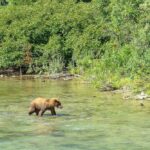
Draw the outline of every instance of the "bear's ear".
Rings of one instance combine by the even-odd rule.
[[[54,99],[54,103],[57,104],[59,103],[58,99]]]
[[[57,102],[59,101],[59,98],[54,98],[54,101]]]
[[[54,100],[59,101],[59,97],[55,97],[57,98],[54,98]]]

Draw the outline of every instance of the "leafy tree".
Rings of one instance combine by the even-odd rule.
[[[69,68],[79,73],[87,73],[92,76],[95,76],[98,82],[105,80],[117,80],[113,78],[135,78],[137,77],[142,78],[149,75],[150,59],[150,14],[150,4],[149,0],[82,0],[7,0],[1,0],[0,5],[8,5],[4,7],[0,6],[0,68],[7,68],[11,67],[15,68],[26,67],[29,73],[60,72],[65,68]]]

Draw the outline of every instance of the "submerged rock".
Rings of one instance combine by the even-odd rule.
[[[143,100],[149,98],[150,96],[146,94],[142,91],[140,94],[135,95],[135,99],[138,100]]]
[[[119,89],[111,84],[106,84],[104,85],[100,88],[100,91],[113,91]]]
[[[140,94],[134,95],[133,94],[129,92],[130,93],[125,93],[124,92],[123,99],[127,100],[131,99],[136,100],[140,100],[140,105],[143,106],[144,106],[143,102],[144,104],[144,100],[149,100],[150,96],[146,94],[142,91]]]

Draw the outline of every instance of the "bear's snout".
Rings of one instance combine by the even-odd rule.
[[[58,108],[62,109],[64,107],[61,105],[59,105]]]

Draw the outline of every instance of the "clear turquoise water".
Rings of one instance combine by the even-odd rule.
[[[0,80],[0,150],[44,150],[48,149],[55,150],[150,150],[150,106],[148,102],[146,103],[145,107],[140,107],[138,102],[132,101],[123,101],[120,95],[109,93],[100,93],[89,85],[70,81],[49,81],[43,82],[40,80],[31,81],[25,80],[16,80],[9,79],[5,80]],[[59,97],[64,107],[63,109],[56,109],[57,116],[51,116],[48,111],[43,117],[38,117],[34,115],[28,117],[28,108],[31,100],[39,96],[48,97]]]

